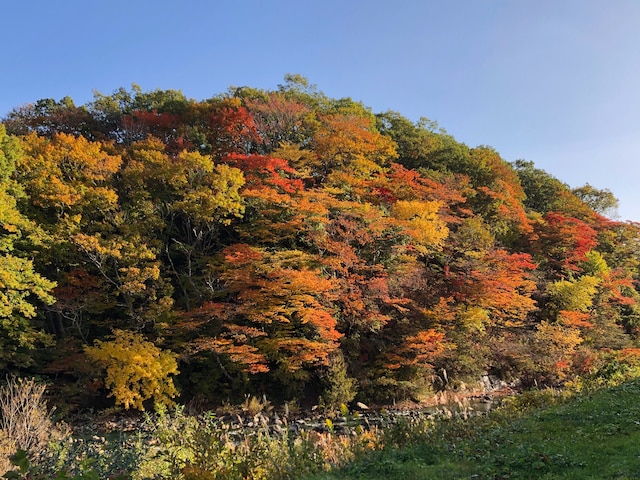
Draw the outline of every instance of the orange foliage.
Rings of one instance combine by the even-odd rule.
[[[576,311],[561,310],[559,313],[558,320],[561,324],[568,327],[587,328],[593,328],[594,324],[588,320],[592,317],[589,313],[585,313]]]
[[[425,177],[416,171],[408,169],[397,163],[391,163],[388,171],[378,174],[373,181],[377,188],[387,190],[387,194],[390,203],[395,200],[415,200],[436,201],[440,202],[442,213],[446,215],[447,222],[456,220],[450,211],[454,208],[462,205],[467,201],[465,196],[470,187],[466,176],[459,175],[445,178],[440,181],[436,181]]]
[[[343,336],[336,330],[336,322],[328,302],[335,298],[336,281],[322,277],[317,269],[311,267],[309,256],[297,251],[283,251],[272,253],[243,244],[236,244],[224,249],[222,253],[224,262],[218,269],[218,274],[229,296],[227,301],[216,307],[214,314],[222,324],[223,336],[235,339],[234,345],[250,346],[270,361],[276,361],[277,351],[286,356],[277,360],[287,364],[289,369],[295,370],[309,364],[326,363],[329,354],[338,347],[336,342]],[[219,349],[224,345],[230,355],[227,343],[222,344],[217,340],[210,344]]]
[[[488,252],[481,260],[470,265],[471,269],[465,279],[457,277],[462,283],[456,296],[469,305],[478,306],[490,312],[490,316],[494,325],[511,326],[521,326],[529,312],[535,308],[535,302],[531,296],[536,289],[536,285],[532,278],[530,272],[536,268],[529,255],[523,253],[511,254],[504,250],[499,249]]]
[[[630,278],[629,273],[621,269],[614,269],[604,276],[600,289],[608,295],[607,300],[608,302],[623,306],[630,306],[638,304],[634,278]]]
[[[398,355],[393,354],[389,354],[389,359],[393,361],[396,357],[398,361],[397,365],[413,365],[418,364],[430,367],[432,362],[445,351],[447,344],[444,333],[431,330],[421,331],[413,335],[406,338],[403,344],[398,350]]]
[[[249,189],[260,189],[269,187],[279,192],[292,193],[299,191],[303,187],[301,179],[295,178],[296,174],[296,170],[292,168],[286,160],[266,156],[254,155],[246,155],[235,153],[227,155],[223,160],[223,162],[239,169],[244,173],[246,180],[246,187]]]
[[[266,363],[266,359],[263,354],[259,353],[259,349],[250,345],[244,344],[236,344],[233,339],[223,338],[197,338],[191,344],[189,349],[191,354],[196,354],[203,351],[213,352],[220,355],[226,355],[233,362],[243,366],[248,373],[252,374],[268,372],[269,368]]]
[[[580,272],[580,263],[586,259],[585,255],[597,245],[597,231],[581,220],[550,211],[542,219],[533,226],[537,237],[533,246],[534,253],[542,257],[552,271],[559,276],[569,272]]]

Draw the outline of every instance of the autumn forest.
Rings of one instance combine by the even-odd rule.
[[[289,75],[274,91],[237,86],[201,102],[173,90],[144,91],[136,85],[106,95],[95,91],[93,101],[77,107],[71,98],[39,100],[6,113],[0,125],[0,366],[3,373],[44,378],[52,395],[71,409],[116,406],[139,410],[152,408],[154,402],[213,406],[258,394],[278,403],[293,401],[330,408],[354,401],[379,404],[420,399],[440,390],[461,388],[489,375],[520,386],[556,386],[587,375],[602,375],[640,362],[640,225],[615,219],[616,197],[610,192],[587,185],[573,189],[526,159],[507,163],[493,147],[465,145],[427,119],[414,122],[395,112],[375,113],[357,100],[329,98],[299,75]]]

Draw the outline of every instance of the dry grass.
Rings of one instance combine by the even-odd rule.
[[[4,473],[11,468],[9,457],[19,449],[26,451],[32,456],[37,457],[43,453],[52,439],[64,436],[64,432],[55,426],[50,418],[53,410],[49,410],[44,397],[46,386],[38,383],[33,379],[28,379],[8,377],[4,386],[0,387],[0,474]]]

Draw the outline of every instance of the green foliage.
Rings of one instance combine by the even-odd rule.
[[[456,170],[456,165],[467,155],[468,149],[465,145],[456,142],[454,138],[441,129],[437,129],[437,124],[424,118],[415,124],[397,112],[389,112],[377,114],[377,125],[380,131],[394,140],[398,146],[399,163],[409,168],[452,172]]]
[[[356,381],[348,375],[347,365],[341,352],[338,352],[330,358],[328,367],[322,381],[324,385],[323,393],[320,396],[320,405],[324,408],[330,411],[334,410],[338,407],[349,403],[356,397]]]
[[[265,392],[276,402],[294,399],[332,409],[355,398],[355,381],[362,400],[421,399],[435,390],[475,382],[489,370],[526,383],[562,383],[589,372],[611,349],[617,352],[633,347],[640,336],[640,254],[640,228],[606,219],[617,203],[611,192],[586,186],[573,190],[527,160],[509,164],[490,146],[467,147],[426,118],[414,123],[395,111],[375,115],[368,106],[350,98],[330,99],[302,76],[291,74],[273,91],[240,86],[204,101],[188,99],[178,90],[143,91],[137,84],[106,95],[96,92],[90,104],[77,107],[70,98],[41,100],[11,113],[4,122],[16,138],[0,126],[0,369],[31,367],[43,374],[99,388],[79,362],[85,344],[97,341],[87,352],[105,368],[107,391],[125,408],[141,408],[145,400],[168,402],[176,393],[171,379],[181,359],[181,373],[176,379],[199,402],[215,404]],[[128,340],[106,336],[117,328],[163,339],[163,350],[130,332]],[[123,349],[128,344],[141,350],[137,357]]]
[[[594,211],[600,214],[614,218],[617,214],[617,209],[619,205],[619,201],[609,189],[597,189],[587,183],[586,185],[572,190],[572,193],[582,200],[582,201]]]
[[[593,298],[600,280],[596,277],[585,275],[576,280],[561,280],[549,284],[545,292],[551,297],[555,306],[560,310],[585,311],[591,307],[593,302]]]
[[[38,273],[33,261],[29,256],[33,255],[34,241],[39,236],[37,227],[18,211],[16,198],[22,194],[22,189],[11,178],[22,155],[18,142],[6,134],[4,126],[0,124],[0,319],[0,368],[12,365],[26,366],[31,362],[30,351],[40,344],[47,343],[49,337],[33,323],[38,314],[37,307],[53,303],[51,292],[55,284]]]
[[[554,392],[536,392],[517,398],[485,417],[439,423],[420,435],[420,425],[408,428],[409,442],[399,442],[399,448],[388,448],[368,455],[342,469],[308,478],[318,479],[343,478],[366,479],[445,478],[457,479],[470,478],[506,478],[519,479],[544,478],[634,478],[640,468],[640,461],[635,453],[640,435],[635,420],[639,412],[636,397],[640,391],[639,382],[630,382],[611,389],[604,389],[575,397],[559,396]]]
[[[532,161],[518,160],[514,164],[514,168],[518,175],[525,192],[526,196],[524,203],[528,208],[539,213],[545,213],[559,210],[556,203],[559,199],[560,192],[568,191],[568,187],[550,174],[540,169],[536,168]]]
[[[37,313],[35,301],[39,300],[44,303],[52,303],[53,299],[49,293],[55,284],[47,280],[35,272],[32,261],[4,254],[0,259],[0,329],[3,333],[0,340],[0,366],[5,367],[12,364],[24,366],[31,363],[29,352],[39,344],[45,344],[49,342],[49,337],[42,331],[35,328],[31,320],[35,318]]]
[[[609,275],[611,271],[605,259],[600,252],[593,250],[585,254],[586,260],[581,266],[582,272],[586,275],[603,277]]]
[[[513,165],[525,193],[526,197],[523,202],[524,206],[531,211],[543,214],[550,212],[561,212],[567,215],[582,219],[588,219],[593,217],[593,212],[568,186],[547,172],[536,167],[532,161],[517,160]]]
[[[103,437],[94,436],[91,440],[68,437],[64,439],[50,444],[47,450],[43,455],[32,457],[25,451],[19,449],[12,457],[12,464],[16,467],[6,473],[3,478],[9,478],[29,480],[100,480],[106,478],[117,480],[132,480],[134,472],[137,472],[147,450],[147,446],[143,445],[139,438],[133,438],[127,441],[117,440],[108,440]]]
[[[277,423],[269,428],[267,418],[258,414],[253,419],[258,425],[240,425],[240,429],[234,430],[211,414],[205,414],[197,417],[185,415],[183,410],[179,408],[171,412],[160,409],[155,417],[148,417],[152,437],[158,440],[155,448],[151,451],[140,468],[140,473],[145,479],[155,476],[178,479],[221,479],[292,480],[342,464],[354,458],[355,453],[366,449],[375,436],[363,431],[354,431],[351,437],[328,433],[308,432],[292,434],[287,424]]]

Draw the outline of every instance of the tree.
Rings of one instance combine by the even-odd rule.
[[[141,87],[134,83],[131,87],[131,91],[127,91],[123,86],[110,95],[104,95],[98,91],[94,91],[94,100],[87,105],[89,111],[95,120],[99,124],[99,128],[104,137],[109,139],[114,140],[118,143],[129,143],[135,139],[135,135],[123,128],[122,121],[122,116],[132,112],[135,97],[142,92]]]
[[[245,100],[244,105],[251,114],[254,119],[261,141],[257,149],[263,153],[270,153],[285,143],[300,145],[308,144],[312,135],[311,109],[307,106],[295,100],[287,99],[284,94],[276,92],[269,92],[257,98],[250,98]]]
[[[587,183],[583,186],[572,190],[572,193],[585,203],[590,208],[595,212],[612,218],[617,216],[617,209],[619,205],[619,201],[618,200],[609,189],[597,189]]]
[[[610,222],[598,231],[598,249],[609,266],[613,268],[621,268],[628,272],[635,278],[640,279],[640,224],[632,222]]]
[[[422,253],[426,253],[432,250],[439,249],[447,236],[449,231],[444,221],[439,218],[438,213],[442,205],[440,202],[434,201],[428,202],[415,200],[411,201],[399,200],[392,205],[391,214],[400,221],[413,241],[416,249]]]
[[[551,277],[563,277],[581,270],[581,262],[585,261],[587,253],[597,245],[597,231],[585,222],[578,219],[554,212],[549,212],[534,224],[534,229],[536,237],[532,243],[532,250],[535,258],[539,260],[541,264]]]
[[[106,350],[129,344],[153,351],[141,334],[165,337],[184,362],[180,382],[217,401],[228,395],[269,391],[283,400],[309,395],[329,405],[350,399],[356,390],[381,400],[420,397],[420,393],[470,380],[488,371],[527,381],[559,382],[588,369],[588,359],[596,360],[606,348],[628,349],[640,336],[640,226],[606,219],[616,201],[609,191],[586,186],[574,190],[527,161],[508,163],[490,146],[467,147],[426,119],[414,123],[394,112],[378,114],[351,98],[330,99],[299,75],[288,75],[275,92],[241,86],[203,101],[190,100],[177,90],[144,91],[137,85],[105,95],[96,92],[91,104],[76,107],[70,98],[41,100],[11,113],[5,121],[21,138],[0,134],[0,366],[29,365],[36,346],[50,340],[44,329],[64,341],[46,355],[57,358],[45,370],[85,376],[75,361],[89,341]],[[116,327],[128,332],[117,338],[105,336]],[[134,395],[121,393],[135,409]]]
[[[342,405],[346,405],[350,403],[356,395],[356,381],[348,375],[347,365],[341,351],[338,350],[330,356],[328,365],[325,372],[321,372],[320,376],[325,388],[320,398],[320,402],[321,406],[328,410],[336,410]]]
[[[164,112],[139,110],[135,110],[130,114],[124,115],[122,119],[123,124],[130,133],[131,141],[136,140],[143,140],[152,137],[161,139],[168,153],[176,154],[180,152],[190,145],[185,141],[183,134],[183,128],[181,128],[182,119],[180,115]]]
[[[18,140],[7,135],[4,126],[0,124],[0,333],[0,368],[3,369],[10,365],[26,366],[31,362],[30,351],[39,343],[47,343],[49,336],[34,323],[39,307],[54,302],[51,291],[56,284],[37,273],[29,249],[23,249],[39,238],[37,226],[18,212],[15,196],[20,196],[21,190],[11,177],[22,155]]]
[[[507,245],[512,245],[518,241],[520,237],[528,235],[533,230],[526,214],[522,203],[525,198],[525,194],[516,173],[510,165],[500,157],[496,151],[489,147],[477,147],[470,150],[470,154],[467,161],[460,165],[456,171],[468,175],[476,193],[469,198],[468,203],[475,213],[482,216],[498,239]]]
[[[456,150],[463,151],[462,145],[458,144],[454,139],[441,130],[436,132],[437,127],[435,123],[423,118],[420,122],[414,123],[397,112],[390,111],[376,115],[376,122],[380,132],[384,135],[388,136],[397,144],[398,162],[405,167],[413,169],[424,169],[439,170],[447,167],[442,163],[445,158],[447,162],[454,161],[457,155]]]
[[[218,300],[193,313],[201,326],[195,329],[201,332],[192,342],[196,352],[209,351],[240,364],[250,373],[273,371],[272,376],[294,389],[307,381],[315,368],[328,364],[330,354],[338,348],[338,341],[342,335],[337,330],[331,302],[337,285],[333,280],[323,277],[312,257],[300,251],[282,250],[272,252],[244,244],[237,244],[224,248],[219,264],[212,265],[211,280],[212,293]]]
[[[148,114],[154,112],[164,120],[168,118],[174,120],[187,111],[190,104],[181,91],[171,90],[157,90],[150,92],[143,92],[140,86],[134,83],[129,91],[122,87],[118,88],[112,95],[104,95],[98,91],[94,91],[94,100],[88,104],[87,108],[94,119],[103,138],[114,140],[119,144],[126,144],[145,139],[149,132],[148,127],[153,125],[144,124],[144,118],[149,118]],[[161,127],[163,122],[151,122],[159,123]],[[137,114],[140,118],[136,119]]]
[[[61,133],[48,138],[31,134],[23,138],[22,143],[24,153],[16,173],[17,180],[24,186],[28,201],[35,207],[30,213],[35,216],[37,211],[42,222],[55,223],[63,218],[75,222],[82,220],[82,213],[86,210],[94,215],[99,212],[101,216],[108,215],[117,209],[117,194],[110,184],[111,179],[121,166],[122,160],[120,156],[108,153],[100,142],[91,142],[84,138]],[[42,218],[43,213],[50,218]]]
[[[352,170],[357,174],[366,177],[379,171],[397,156],[394,144],[390,139],[375,131],[371,120],[356,115],[336,114],[329,114],[319,118],[320,123],[313,140],[313,148],[318,157],[318,163],[315,167],[315,172],[320,178],[324,178],[335,169],[344,167]]]
[[[176,357],[173,353],[162,350],[147,340],[141,335],[134,332],[121,330],[114,330],[111,340],[103,341],[98,339],[94,346],[85,348],[86,354],[106,370],[105,386],[111,390],[109,396],[114,397],[116,404],[124,406],[127,410],[132,407],[140,410],[144,410],[143,402],[151,399],[156,403],[163,405],[173,405],[173,398],[177,395],[177,391],[170,376],[178,374]]]
[[[3,252],[0,259],[0,329],[2,336],[0,343],[0,368],[5,368],[9,365],[27,366],[31,361],[29,353],[36,345],[48,342],[48,336],[45,332],[34,325],[33,320],[37,315],[37,304],[52,304],[54,300],[50,293],[55,284],[36,273],[32,262]],[[4,204],[0,197],[0,205]]]
[[[292,168],[286,160],[275,158],[269,156],[230,154],[223,159],[224,163],[242,171],[246,178],[247,190],[253,191],[267,189],[272,190],[274,194],[283,193],[290,194],[302,189],[303,185],[302,181],[298,178],[296,170]]]
[[[560,280],[550,283],[546,289],[546,293],[551,297],[546,307],[549,308],[552,304],[556,313],[564,311],[588,312],[593,303],[593,299],[597,291],[597,287],[601,283],[601,279],[594,276],[584,275],[575,280]]]
[[[576,348],[582,343],[583,339],[578,328],[559,324],[553,324],[543,321],[537,326],[533,336],[533,358],[534,364],[531,373],[534,377],[534,381],[548,384],[556,385],[566,379],[571,369],[576,352]]]
[[[211,156],[195,152],[184,151],[172,158],[164,152],[163,144],[156,138],[134,144],[126,158],[128,163],[122,172],[121,194],[130,206],[137,206],[150,201],[163,220],[173,223],[181,221],[186,222],[186,230],[196,229],[201,230],[218,223],[229,223],[229,217],[241,217],[244,210],[243,201],[239,194],[239,190],[245,182],[243,174],[237,169],[231,168],[225,164],[215,164]]]
[[[128,327],[139,329],[164,322],[173,302],[170,296],[171,288],[161,276],[160,264],[154,251],[139,236],[128,239],[112,236],[105,238],[99,235],[89,235],[78,233],[72,237],[72,241],[83,255],[87,263],[92,266],[103,279],[108,292],[118,312],[118,320]],[[111,322],[118,322],[114,317]]]
[[[212,99],[205,103],[198,105],[193,114],[196,118],[194,123],[203,134],[207,142],[207,153],[211,153],[217,160],[231,153],[248,154],[252,153],[253,146],[260,143],[260,136],[253,118],[249,111],[241,105],[240,98],[222,98],[220,99]]]
[[[155,253],[159,260],[164,259],[166,271],[172,275],[181,295],[180,304],[190,310],[193,301],[200,302],[202,294],[197,280],[209,259],[220,248],[219,239],[221,228],[244,215],[245,201],[239,192],[246,181],[242,171],[227,164],[214,162],[211,156],[196,152],[184,151],[174,156],[167,155],[160,140],[151,138],[144,141],[134,143],[125,157],[127,163],[120,177],[120,195],[123,213],[136,223],[120,225],[119,229],[124,236],[136,238],[142,236],[148,238],[148,248]]]
[[[532,161],[518,160],[512,163],[527,197],[522,201],[527,209],[544,215],[550,212],[557,212],[567,216],[578,218],[586,222],[592,222],[594,218],[594,211],[581,200],[567,185],[543,170],[536,168]]]
[[[71,97],[65,97],[59,101],[50,98],[38,100],[34,103],[13,109],[3,120],[8,133],[14,135],[26,135],[30,133],[36,133],[42,136],[51,137],[56,134],[63,133],[79,136],[83,136],[91,140],[96,140],[100,136],[97,123],[86,107],[76,107]]]

